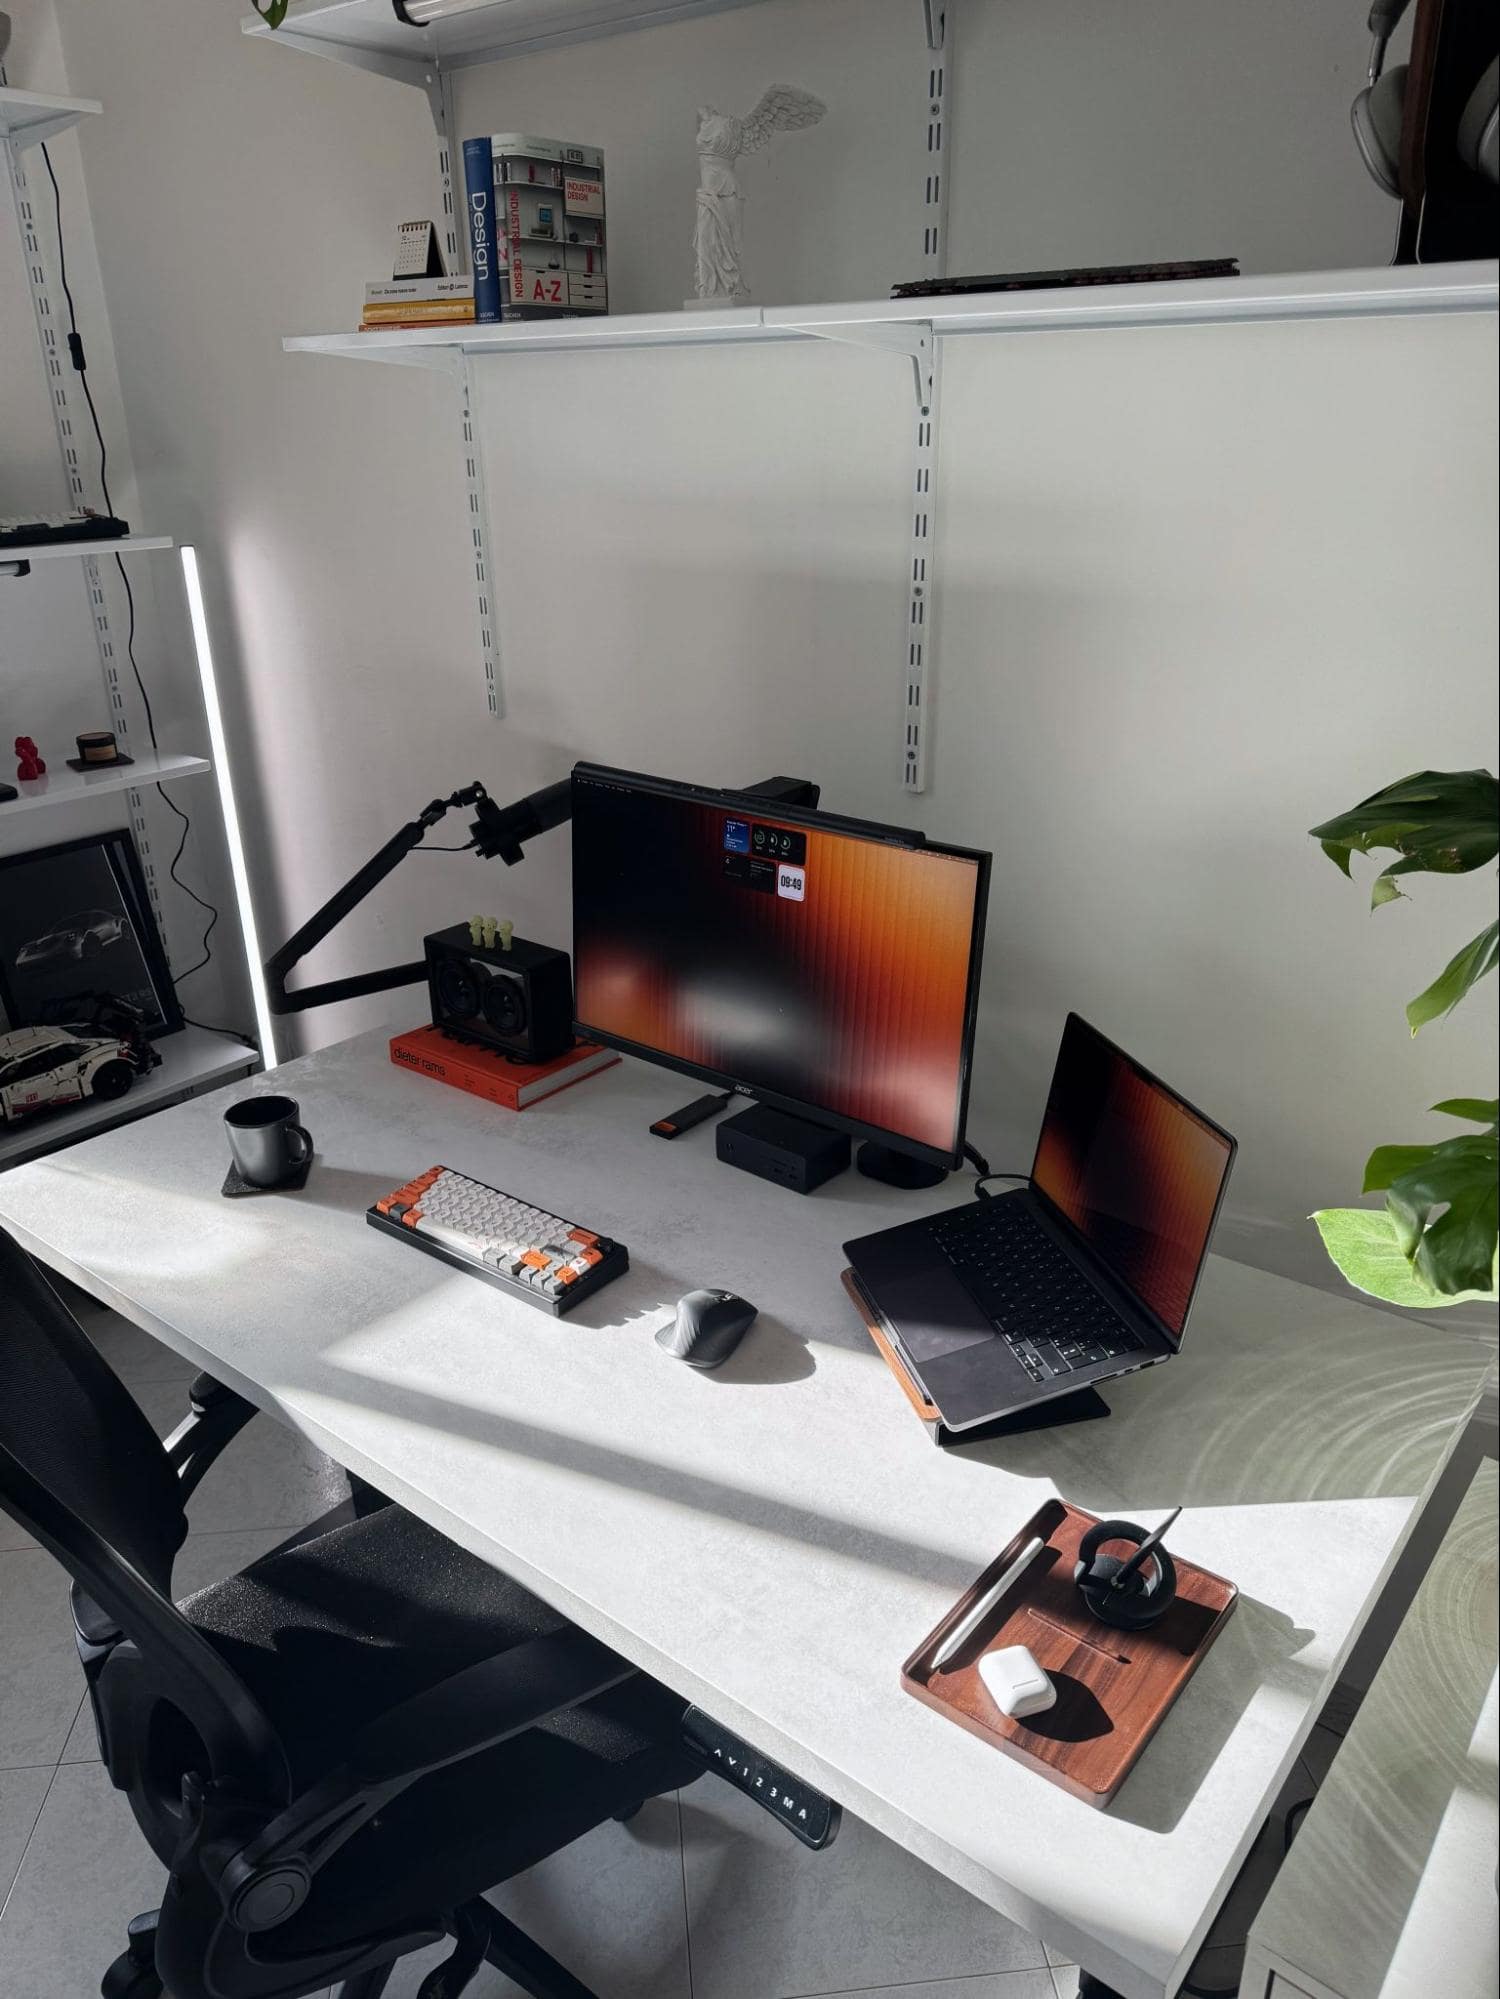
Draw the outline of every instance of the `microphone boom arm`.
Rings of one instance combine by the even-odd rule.
[[[477,781],[442,799],[435,799],[396,833],[265,962],[264,973],[271,1012],[279,1016],[422,982],[428,974],[425,959],[287,991],[286,980],[296,966],[350,914],[450,810],[474,807],[470,846],[481,857],[516,865],[524,856],[524,843],[571,819],[573,782],[568,777],[501,808]],[[746,795],[816,808],[820,788],[809,781],[777,776],[747,788]]]

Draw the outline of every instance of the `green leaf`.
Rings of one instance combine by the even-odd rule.
[[[1397,1243],[1418,1276],[1445,1296],[1485,1287],[1494,1262],[1500,1221],[1500,1139],[1493,1130],[1444,1141],[1403,1167],[1387,1184],[1386,1208]],[[1434,1210],[1446,1209],[1434,1220]],[[1392,1154],[1407,1148],[1388,1148]]]
[[[1328,1255],[1349,1283],[1366,1294],[1398,1306],[1429,1310],[1479,1299],[1492,1300],[1497,1297],[1497,1266],[1492,1264],[1488,1289],[1444,1295],[1435,1291],[1414,1272],[1396,1240],[1390,1217],[1382,1210],[1358,1208],[1321,1210],[1313,1216]]]
[[[1362,1192],[1384,1191],[1398,1177],[1430,1158],[1433,1150],[1431,1146],[1388,1145],[1376,1149],[1370,1156],[1365,1168]]]
[[[1325,840],[1320,843],[1324,854],[1337,865],[1346,876],[1352,879],[1352,870],[1350,862],[1351,848]]]
[[[1441,1101],[1431,1107],[1433,1112],[1480,1123],[1493,1125],[1500,1124],[1500,1100],[1482,1100],[1474,1098],[1455,1098]]]
[[[1311,829],[1327,854],[1348,874],[1350,853],[1392,849],[1404,858],[1394,872],[1464,873],[1492,861],[1500,851],[1500,786],[1490,771],[1481,769],[1458,772],[1419,771],[1361,801],[1358,805]]]
[[[1491,925],[1457,953],[1432,984],[1407,1005],[1406,1014],[1413,1037],[1428,1022],[1451,1011],[1479,979],[1495,969],[1500,950],[1500,923]]]
[[[1392,878],[1392,872],[1389,871],[1378,876],[1373,884],[1371,896],[1371,909],[1375,909],[1397,899],[1403,899],[1403,893]]]
[[[251,0],[256,11],[272,30],[279,28],[287,13],[289,0]]]

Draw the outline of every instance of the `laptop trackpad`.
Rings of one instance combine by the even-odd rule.
[[[879,1303],[911,1361],[920,1364],[998,1336],[949,1266],[930,1266],[909,1276],[883,1279],[879,1288]]]

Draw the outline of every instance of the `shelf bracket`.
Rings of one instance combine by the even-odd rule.
[[[922,0],[926,45],[931,52],[943,49],[945,38],[945,16],[948,0]]]
[[[935,362],[935,344],[932,324],[926,320],[896,324],[868,323],[827,324],[815,322],[798,323],[796,330],[808,336],[866,349],[890,352],[906,356],[912,364],[916,411],[920,419],[930,409]]]
[[[346,42],[334,42],[285,24],[270,34],[254,36],[268,44],[304,52],[365,70],[430,92],[438,79],[435,65],[424,60],[399,57],[377,49],[365,48]]]

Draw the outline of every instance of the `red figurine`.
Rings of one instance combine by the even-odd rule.
[[[14,745],[18,760],[17,776],[19,780],[31,780],[46,774],[46,764],[39,754],[34,740],[26,736],[17,736]]]

